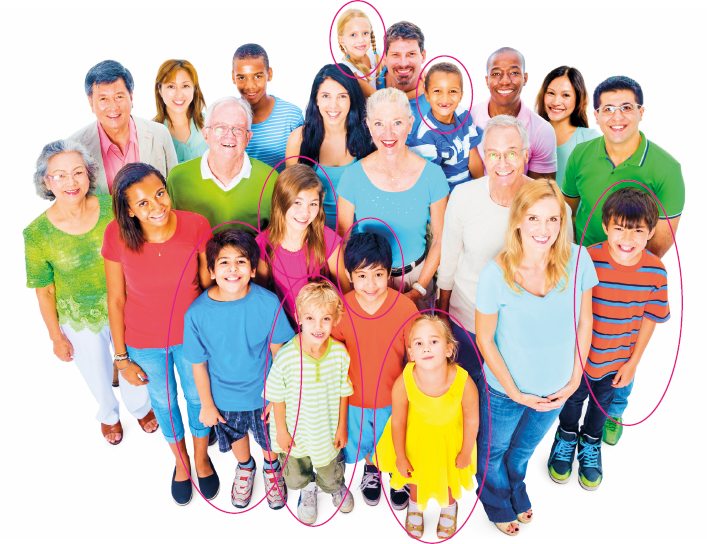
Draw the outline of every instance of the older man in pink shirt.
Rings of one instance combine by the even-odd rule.
[[[489,99],[472,107],[471,116],[476,126],[484,129],[489,119],[498,115],[510,115],[517,118],[525,125],[530,139],[529,160],[523,172],[533,179],[544,177],[554,179],[557,169],[556,137],[552,126],[524,104],[520,98],[522,89],[527,82],[528,75],[525,71],[525,59],[520,52],[512,48],[504,47],[492,53],[487,62],[487,73],[486,80],[490,95]],[[481,158],[486,158],[482,143],[478,147]]]

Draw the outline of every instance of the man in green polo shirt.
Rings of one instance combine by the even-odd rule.
[[[212,228],[224,222],[239,221],[251,226],[236,224],[227,225],[255,234],[269,224],[272,191],[278,174],[269,166],[248,156],[245,150],[252,135],[251,128],[252,116],[250,105],[244,99],[235,97],[224,97],[212,103],[205,113],[204,139],[209,147],[203,156],[183,163],[172,169],[167,180],[167,189],[173,208],[201,214],[208,220]]]
[[[568,159],[562,189],[565,199],[576,215],[575,225],[576,239],[579,243],[586,225],[583,246],[589,246],[607,239],[602,227],[602,206],[608,195],[623,187],[632,186],[645,190],[640,184],[627,182],[615,186],[599,201],[602,194],[613,184],[625,180],[633,180],[643,183],[656,195],[661,205],[659,222],[654,235],[646,247],[661,259],[674,243],[671,231],[676,232],[685,201],[685,188],[680,165],[671,155],[649,140],[638,129],[644,111],[642,90],[637,82],[625,76],[615,76],[604,81],[595,89],[593,97],[596,120],[604,136],[576,146]]]

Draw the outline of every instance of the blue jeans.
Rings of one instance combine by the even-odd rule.
[[[210,429],[202,424],[199,420],[201,405],[200,400],[193,377],[192,364],[185,361],[182,355],[182,344],[169,347],[169,358],[167,363],[166,348],[158,348],[138,349],[126,346],[131,360],[138,364],[147,375],[149,382],[147,386],[153,410],[166,441],[170,443],[180,442],[184,437],[184,429],[181,413],[177,399],[177,387],[174,371],[175,365],[179,374],[181,387],[187,404],[189,427],[193,437],[204,437],[208,435]],[[167,379],[169,379],[169,405],[167,390]],[[172,421],[174,425],[174,434],[172,434]],[[170,422],[170,404],[172,417]],[[170,373],[167,378],[167,367]]]
[[[478,356],[473,344],[470,342],[465,330],[451,320],[450,321],[453,335],[459,343],[458,348],[458,355],[457,360],[459,365],[467,371],[469,375],[479,387],[484,387],[484,380],[482,370],[483,358],[480,359],[480,350]],[[469,336],[476,345],[476,334],[469,332]]]
[[[517,515],[531,508],[531,504],[524,481],[528,462],[535,449],[552,426],[560,408],[547,412],[539,412],[515,402],[503,393],[496,391],[489,387],[489,394],[486,393],[486,388],[483,383],[479,390],[480,418],[477,442],[478,460],[476,478],[480,489],[488,457],[488,470],[479,497],[490,520],[495,523],[503,523],[517,520]],[[489,397],[491,422],[493,436],[490,437],[489,422]],[[490,455],[488,451],[491,437]]]
[[[628,398],[632,391],[635,381],[635,377],[626,387],[615,389],[613,401],[610,408],[606,411],[608,415],[615,419],[623,416],[623,414],[628,404]]]
[[[606,417],[599,407],[608,413],[612,403],[616,389],[611,385],[614,375],[612,374],[597,380],[589,380],[593,397],[586,382],[586,378],[584,375],[577,390],[567,400],[561,410],[559,417],[559,424],[564,431],[587,435],[594,438],[601,438]],[[588,403],[581,430],[578,426],[584,402],[588,397]],[[595,396],[598,403],[594,401]]]

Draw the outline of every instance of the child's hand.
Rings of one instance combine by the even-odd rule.
[[[455,467],[458,469],[463,469],[467,467],[471,464],[471,457],[474,450],[467,451],[462,449],[457,456],[455,460]]]
[[[343,448],[347,445],[348,439],[347,429],[346,425],[341,425],[337,430],[334,439],[334,447],[339,450]]]
[[[396,467],[399,472],[402,476],[406,478],[410,478],[414,469],[413,468],[406,456],[405,457],[396,459]]]
[[[265,423],[269,423],[269,415],[273,408],[273,403],[269,402],[265,408],[262,415],[261,416],[261,421],[262,419]]]
[[[225,424],[226,420],[222,417],[219,411],[215,405],[208,407],[202,405],[199,417],[199,421],[203,424],[209,427],[212,427],[216,425],[220,422]]]
[[[295,443],[288,431],[281,431],[276,433],[276,440],[278,445],[284,452],[288,452],[290,449],[295,447]]]
[[[634,378],[637,367],[637,365],[632,364],[630,360],[621,366],[615,375],[612,381],[612,387],[617,388],[622,388],[627,386],[631,383]]]

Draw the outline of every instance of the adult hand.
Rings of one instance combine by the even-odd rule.
[[[207,407],[207,406],[202,405],[199,417],[199,421],[203,424],[209,427],[212,427],[216,425],[220,422],[225,424],[226,420],[222,417],[218,409],[213,405]]]
[[[62,338],[53,341],[53,352],[60,360],[65,362],[69,362],[73,360],[74,349],[71,343],[66,336],[62,334]]]
[[[463,469],[467,467],[471,464],[471,458],[473,449],[466,450],[462,449],[457,456],[455,460],[455,467],[458,469]]]
[[[540,412],[549,411],[555,407],[551,408],[547,407],[552,403],[549,399],[530,394],[520,393],[517,399],[512,399],[518,403],[533,409]]]
[[[412,289],[402,294],[405,296],[409,298],[412,302],[416,302],[416,301],[421,299],[422,297],[421,293],[414,289]]]
[[[405,478],[410,478],[414,470],[412,466],[406,456],[396,459],[396,467],[399,473]]]
[[[576,391],[580,383],[574,384],[571,380],[567,385],[560,390],[553,394],[547,396],[547,399],[552,402],[545,407],[551,409],[558,408],[563,405],[572,394]],[[584,379],[583,377],[580,379]]]
[[[295,447],[295,443],[288,431],[281,431],[276,433],[276,440],[278,445],[284,452],[288,452],[290,449]]]
[[[138,386],[146,385],[149,381],[146,374],[138,364],[134,362],[130,362],[128,367],[124,369],[121,373],[124,379],[130,383],[131,385]],[[126,361],[120,361],[117,366],[120,372],[120,365],[125,365]]]
[[[344,448],[347,444],[348,440],[347,427],[346,425],[340,425],[336,432],[334,439],[334,445],[337,450]]]
[[[622,388],[627,386],[631,383],[634,378],[637,367],[637,365],[632,364],[630,360],[621,366],[617,372],[612,380],[612,387],[617,388]]]

